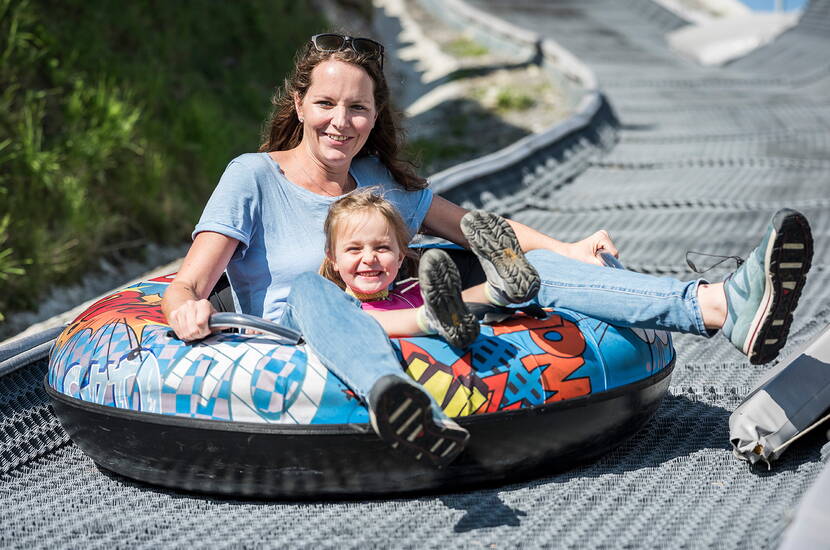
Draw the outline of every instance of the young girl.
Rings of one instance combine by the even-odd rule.
[[[503,266],[500,274],[494,269],[488,269],[488,282],[462,292],[460,275],[449,255],[440,249],[428,249],[423,255],[417,268],[418,279],[405,277],[416,272],[417,256],[408,246],[410,238],[405,224],[392,204],[368,189],[354,192],[332,204],[324,225],[326,240],[326,256],[319,273],[361,301],[363,309],[376,319],[391,337],[438,334],[455,347],[464,348],[475,340],[479,332],[479,323],[464,302],[489,303],[500,305],[525,302],[533,298],[539,287],[538,273],[526,260],[508,224],[496,215],[478,212],[480,222],[476,228],[473,251],[481,257],[483,266]]]

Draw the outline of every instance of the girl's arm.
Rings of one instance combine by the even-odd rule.
[[[364,312],[375,319],[381,326],[390,338],[397,338],[409,336],[416,336],[424,334],[419,326],[417,322],[417,308],[406,308],[408,309],[388,310],[364,310]]]
[[[210,315],[215,311],[207,298],[227,266],[240,241],[215,232],[200,232],[195,238],[174,281],[170,284],[163,297],[161,306],[169,324],[179,338],[188,341],[199,339],[211,334],[208,325]]]
[[[513,229],[524,251],[539,249],[546,249],[584,262],[602,265],[596,254],[599,250],[604,250],[618,257],[618,252],[607,231],[601,230],[582,240],[572,243],[567,243],[553,238],[523,224],[512,220],[507,220]],[[444,238],[467,248],[468,244],[460,228],[460,220],[466,214],[467,210],[439,196],[435,196],[424,220],[423,227],[428,234]]]

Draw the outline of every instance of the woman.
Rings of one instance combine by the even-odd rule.
[[[260,154],[245,154],[230,162],[194,231],[194,241],[174,282],[166,292],[162,307],[173,330],[186,341],[207,337],[211,304],[205,299],[224,270],[230,278],[237,310],[275,320],[298,330],[323,364],[342,379],[367,404],[375,431],[395,448],[440,467],[450,463],[463,448],[469,434],[442,413],[424,390],[405,376],[382,329],[350,297],[315,273],[324,255],[323,222],[331,202],[358,187],[380,186],[413,232],[418,229],[468,247],[460,222],[467,211],[433,194],[407,164],[399,159],[401,135],[389,104],[389,92],[382,72],[383,47],[373,40],[330,34],[313,36],[275,100],[275,107]],[[607,232],[599,231],[579,242],[564,243],[511,220],[518,243],[541,275],[542,283],[537,299],[541,305],[574,309],[616,325],[655,328],[710,336],[719,328],[754,362],[771,360],[783,345],[813,251],[808,224],[801,214],[784,210],[776,215],[760,246],[725,283],[686,282],[600,267],[597,252],[618,253]],[[502,289],[505,270],[498,261],[482,258],[489,282]],[[477,235],[475,215],[465,221],[468,235]]]

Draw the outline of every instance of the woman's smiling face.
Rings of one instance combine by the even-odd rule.
[[[342,226],[338,227],[333,249],[330,253],[334,268],[340,275],[344,283],[355,292],[366,294],[373,294],[387,289],[394,281],[403,260],[404,256],[393,231],[385,217],[377,211],[368,210],[356,214],[349,219],[340,221]]]
[[[315,159],[332,168],[344,164],[348,165],[366,142],[374,125],[377,115],[374,97],[374,83],[368,73],[359,66],[335,60],[329,60],[316,65],[311,74],[311,84],[303,98],[295,97],[295,105],[298,115],[303,121],[303,142]]]

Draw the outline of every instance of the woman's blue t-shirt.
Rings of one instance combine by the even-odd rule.
[[[272,320],[279,320],[293,279],[300,273],[318,270],[324,256],[325,235],[322,228],[330,205],[339,198],[316,194],[290,182],[273,159],[266,153],[242,154],[230,162],[206,206],[192,236],[204,231],[218,232],[240,242],[227,268],[237,311],[259,316]],[[376,157],[365,157],[352,161],[350,173],[360,187],[377,186],[379,192],[397,208],[413,235],[418,231],[434,197],[430,189],[406,192],[393,180],[385,166]]]

